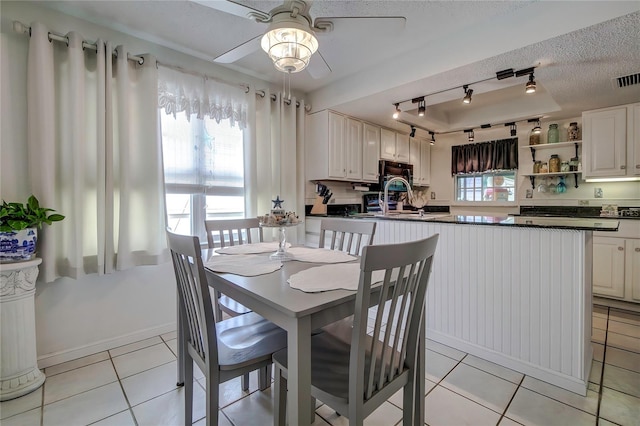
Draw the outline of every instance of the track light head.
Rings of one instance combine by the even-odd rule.
[[[529,94],[537,92],[536,91],[536,83],[534,79],[534,73],[532,72],[529,76],[529,80],[526,84],[525,89],[525,93]]]
[[[394,119],[398,119],[401,111],[399,107],[399,103],[395,103],[395,110],[392,116]]]
[[[470,104],[472,100],[472,97],[473,89],[469,89],[468,86],[469,85],[464,85],[463,88],[465,93],[465,97],[463,99],[463,103],[468,104]]]
[[[468,129],[463,131],[468,134],[468,140],[469,142],[473,142],[474,140],[474,133],[473,129]]]
[[[435,145],[435,133],[433,132],[429,132],[431,136],[430,146],[431,144],[431,146]]]
[[[410,138],[411,137],[415,137],[416,132],[416,128],[413,126],[411,126]]]
[[[511,137],[515,137],[517,134],[517,127],[514,121],[511,123],[506,123],[505,126],[507,126],[507,124],[510,128],[510,135]]]
[[[419,102],[418,115],[418,116],[423,117],[425,116],[426,109],[426,105],[424,100],[423,100]]]

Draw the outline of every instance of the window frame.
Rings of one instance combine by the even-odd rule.
[[[512,207],[518,205],[518,194],[517,190],[518,184],[518,175],[517,170],[492,170],[490,171],[477,173],[459,174],[453,175],[453,197],[452,206],[471,206]],[[487,175],[496,176],[507,176],[512,175],[514,183],[513,186],[513,201],[488,201],[482,200],[476,201],[462,200],[458,200],[458,183],[460,178],[477,177],[482,178]],[[482,193],[488,188],[483,186]]]

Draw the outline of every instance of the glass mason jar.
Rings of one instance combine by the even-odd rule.
[[[546,162],[542,162],[540,168],[540,173],[548,173],[549,171],[548,166]]]
[[[535,174],[540,173],[541,163],[541,161],[535,161],[533,165],[533,173]]]
[[[568,130],[568,141],[575,141],[579,140],[579,129],[577,123],[578,122],[571,122],[569,127]]]
[[[558,155],[557,154],[553,154],[549,160],[548,164],[548,168],[550,173],[556,173],[560,172],[560,162],[561,162]]]
[[[533,130],[530,134],[529,139],[529,145],[536,145],[540,144],[540,133],[534,133]]]
[[[570,170],[570,165],[568,161],[563,161],[562,163],[561,161],[560,171],[563,172],[569,172]]]
[[[547,135],[547,143],[558,143],[559,141],[559,134],[558,125],[556,124],[551,124],[550,123],[549,128]]]
[[[571,158],[569,166],[570,166],[570,171],[577,171],[578,169],[578,157],[575,157]]]

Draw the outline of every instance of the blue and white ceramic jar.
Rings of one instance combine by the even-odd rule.
[[[15,231],[0,232],[0,263],[6,263],[24,261],[33,259],[35,256],[37,237],[37,228],[28,228],[23,230]]]

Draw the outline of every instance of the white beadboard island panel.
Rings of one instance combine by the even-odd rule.
[[[434,340],[585,396],[592,358],[592,348],[590,343],[592,298],[591,291],[592,232],[583,230],[533,228],[518,226],[501,226],[384,220],[378,220],[375,244],[395,243],[424,238],[437,233],[440,237],[427,296],[427,337]]]

